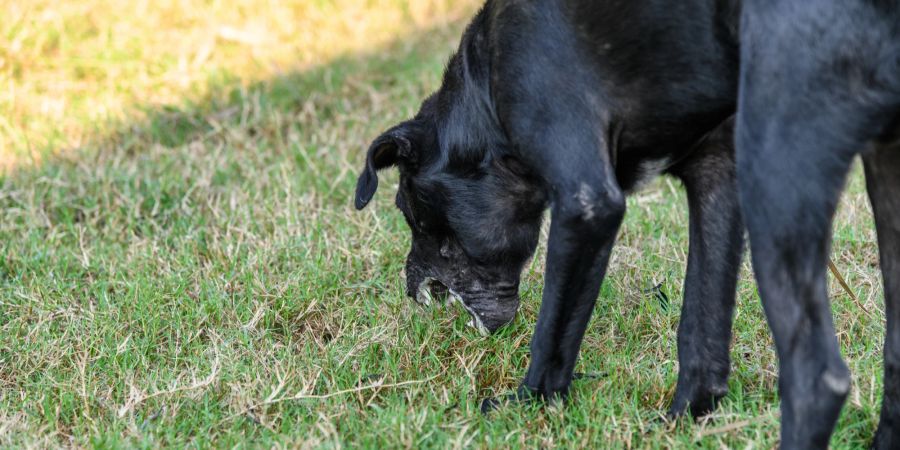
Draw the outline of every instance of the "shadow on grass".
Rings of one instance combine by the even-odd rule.
[[[427,92],[436,88],[444,62],[452,51],[460,33],[463,22],[455,22],[415,30],[384,45],[356,53],[345,54],[324,63],[286,72],[268,78],[247,83],[226,72],[216,74],[208,80],[210,94],[197,99],[188,98],[180,105],[134,105],[133,110],[142,118],[115,122],[105,128],[113,130],[93,137],[80,147],[59,151],[48,149],[46,158],[32,165],[23,164],[6,172],[0,171],[0,187],[29,180],[35,175],[62,170],[74,164],[111,157],[134,157],[154,146],[176,148],[207,141],[223,134],[241,134],[250,139],[269,131],[285,136],[289,127],[298,125],[303,139],[317,132],[312,127],[332,127],[338,118],[352,117],[357,121],[369,121],[373,133],[390,122],[410,115]],[[361,155],[350,155],[351,159],[361,163]],[[391,101],[393,105],[382,105],[381,101]]]

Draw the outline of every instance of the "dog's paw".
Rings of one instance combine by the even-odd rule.
[[[482,402],[480,408],[482,414],[487,415],[493,411],[508,405],[531,402],[540,399],[537,395],[522,384],[516,391],[502,396],[485,398]]]
[[[551,406],[563,406],[565,402],[565,395],[554,394],[548,397],[541,394],[528,388],[523,384],[514,392],[502,396],[494,397],[490,397],[483,400],[480,407],[481,413],[487,415],[492,411],[503,407],[506,405],[539,401],[544,401],[548,399]],[[606,377],[607,373],[589,372],[585,373],[579,372],[575,372],[572,377],[573,381],[594,380],[598,380]]]
[[[697,383],[676,390],[676,395],[666,415],[668,420],[674,420],[689,413],[694,419],[698,419],[714,411],[718,403],[728,392],[727,384],[708,385],[701,383]]]

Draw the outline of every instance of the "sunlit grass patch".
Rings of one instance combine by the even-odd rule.
[[[399,38],[434,26],[443,26],[471,12],[476,2],[472,0],[332,0],[287,2],[247,0],[191,1],[104,0],[66,1],[0,1],[0,93],[0,167],[28,164],[51,154],[88,144],[90,138],[101,136],[125,121],[142,119],[148,109],[158,110],[166,106],[180,107],[232,88],[326,64],[338,57],[376,50]]]

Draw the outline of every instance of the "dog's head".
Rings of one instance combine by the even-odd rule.
[[[519,306],[518,286],[521,272],[533,253],[538,242],[541,218],[546,202],[544,194],[532,172],[503,150],[502,139],[477,139],[472,136],[487,135],[489,130],[461,129],[453,117],[470,116],[452,110],[461,104],[440,99],[454,94],[446,88],[446,78],[445,87],[425,102],[415,117],[388,130],[375,139],[368,150],[365,167],[358,180],[355,202],[356,209],[362,209],[370,202],[378,186],[377,170],[396,166],[400,173],[396,204],[412,231],[412,245],[406,261],[407,294],[422,304],[450,296],[462,302],[473,317],[475,325],[482,331],[492,332],[512,320]]]

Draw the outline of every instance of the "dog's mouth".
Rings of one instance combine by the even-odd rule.
[[[432,277],[426,277],[419,284],[416,291],[415,300],[420,304],[427,307],[434,305],[447,305],[455,301],[462,305],[473,319],[467,325],[477,329],[482,335],[488,335],[500,327],[511,321],[519,306],[519,299],[516,285],[497,291],[466,291],[459,293],[442,282]]]
[[[467,325],[477,329],[482,334],[486,335],[493,331],[486,327],[478,313],[467,305],[462,296],[448,288],[448,286],[434,278],[426,277],[418,286],[415,299],[420,304],[427,307],[437,304],[446,306],[453,302],[456,302],[462,305],[470,315],[472,319]]]
[[[426,277],[418,286],[416,291],[415,300],[419,303],[425,306],[430,306],[436,303],[446,304],[449,300],[450,292],[446,285],[434,278]]]

